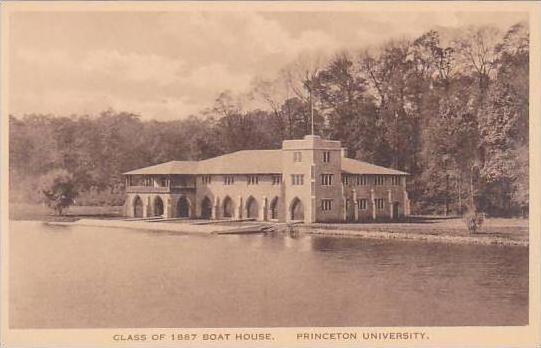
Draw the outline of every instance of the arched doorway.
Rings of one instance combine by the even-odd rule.
[[[157,197],[154,199],[153,211],[153,215],[156,216],[162,216],[164,213],[164,205],[162,200],[159,196],[155,196]]]
[[[248,218],[253,218],[257,219],[258,217],[258,205],[256,199],[251,196],[247,199],[246,204],[247,219]]]
[[[291,220],[304,220],[304,207],[301,200],[296,197],[292,202],[290,208]]]
[[[201,217],[204,219],[210,219],[212,215],[212,205],[211,201],[206,195],[201,204]]]
[[[181,196],[178,201],[177,204],[177,217],[189,217],[190,207],[189,201],[188,200],[185,196]]]
[[[133,202],[133,216],[136,217],[140,218],[143,217],[143,204],[142,199],[138,196],[136,196]]]
[[[223,217],[226,218],[232,218],[234,210],[233,209],[233,203],[232,199],[228,196],[224,199],[223,204]]]
[[[277,218],[278,220],[278,197],[274,197],[270,204],[270,219],[276,220]]]

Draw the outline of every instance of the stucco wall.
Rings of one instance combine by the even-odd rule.
[[[369,174],[368,178],[369,184],[365,185],[357,185],[355,180],[349,180],[348,184],[343,186],[346,199],[353,201],[354,197],[356,200],[365,199],[368,201],[367,210],[358,210],[358,220],[369,220],[373,219],[374,204],[373,200],[380,198],[384,200],[384,206],[382,210],[376,209],[375,214],[376,219],[385,218],[391,218],[392,211],[392,203],[397,202],[398,204],[399,216],[392,216],[394,218],[401,217],[407,215],[406,208],[407,202],[405,201],[406,195],[405,179],[401,180],[400,185],[392,185],[390,177],[387,177],[383,185],[373,185],[373,176]],[[354,215],[350,212],[349,217]]]
[[[263,220],[267,218],[269,214],[270,204],[275,197],[278,197],[278,210],[280,218],[284,216],[283,205],[282,184],[276,185],[272,185],[272,175],[258,175],[259,180],[258,184],[248,185],[248,176],[244,175],[234,175],[234,183],[230,185],[224,185],[224,175],[211,175],[211,183],[203,183],[202,177],[198,176],[196,183],[196,199],[197,203],[196,216],[201,216],[201,204],[206,196],[213,202],[214,218],[223,218],[223,204],[227,195],[233,202],[234,211],[233,218],[247,218],[246,204],[251,196],[258,205],[258,220]]]
[[[148,188],[142,186],[141,191],[146,193],[128,193],[126,208],[126,216],[134,216],[133,200],[137,195],[144,201],[144,216],[155,216],[154,199],[160,196],[164,204],[164,216],[169,218],[178,216],[177,201],[183,194],[176,193],[179,189],[190,202],[190,217],[204,217],[203,203],[208,198],[208,218],[217,219],[229,218],[224,216],[224,203],[227,196],[232,200],[232,219],[252,217],[258,220],[270,220],[270,209],[272,200],[278,198],[277,214],[279,221],[293,221],[291,213],[293,202],[299,200],[302,204],[305,223],[353,220],[368,220],[386,218],[397,218],[409,214],[409,203],[406,190],[406,178],[402,176],[399,181],[392,182],[391,175],[384,175],[385,180],[382,185],[375,185],[374,179],[375,175],[365,175],[368,179],[365,185],[357,184],[356,175],[351,175],[347,184],[342,183],[342,170],[343,150],[339,141],[324,140],[317,136],[308,136],[301,140],[287,140],[283,141],[281,158],[282,178],[281,184],[273,184],[273,178],[279,174],[259,174],[257,183],[249,183],[249,177],[254,175],[196,175],[186,178],[190,181],[195,180],[195,186],[189,185],[170,189],[174,193],[147,193]],[[292,175],[303,175],[303,184],[293,185]],[[332,175],[332,183],[323,185],[322,178],[324,174]],[[367,199],[367,209],[358,209],[357,202],[362,199]],[[332,201],[330,210],[322,210],[322,202],[327,199]],[[383,199],[383,208],[378,210],[374,204],[376,199]],[[252,216],[248,216],[248,201],[254,201]],[[225,177],[234,177],[234,184],[225,184]],[[328,162],[324,161],[324,152],[331,154]],[[169,191],[169,187],[164,187],[159,190]],[[393,203],[398,208],[398,212],[393,210]],[[136,187],[135,192],[140,189]]]

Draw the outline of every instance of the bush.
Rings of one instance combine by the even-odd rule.
[[[484,214],[479,212],[474,211],[476,212],[470,212],[466,214],[463,218],[470,233],[476,233],[481,227],[483,223],[484,219]]]
[[[58,215],[62,215],[63,211],[75,202],[75,197],[78,195],[72,175],[65,170],[60,169],[50,171],[39,178],[39,190],[48,207],[52,208]]]

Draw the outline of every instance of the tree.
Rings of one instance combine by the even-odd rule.
[[[382,147],[377,138],[380,133],[380,126],[377,121],[377,110],[374,98],[367,93],[368,81],[358,73],[358,68],[347,54],[343,53],[336,56],[314,79],[314,92],[320,102],[320,106],[326,125],[325,133],[329,138],[342,141],[343,146],[347,148],[351,157],[357,157],[370,162],[377,158],[378,150]]]
[[[10,199],[22,201],[34,200],[39,178],[56,168],[64,168],[71,176],[80,193],[78,201],[82,202],[89,192],[108,197],[95,200],[97,204],[116,204],[123,199],[123,172],[171,160],[199,160],[239,150],[279,148],[283,139],[299,139],[311,132],[311,111],[313,107],[315,133],[342,142],[352,157],[379,165],[391,167],[411,173],[407,189],[418,213],[463,212],[463,208],[498,215],[526,213],[528,207],[529,83],[529,33],[527,23],[517,23],[502,33],[491,27],[472,27],[462,31],[432,30],[410,40],[396,40],[359,52],[352,47],[345,51],[303,54],[282,69],[277,75],[254,81],[250,92],[246,95],[223,91],[206,111],[189,117],[171,121],[146,121],[134,114],[109,110],[96,115],[76,115],[69,117],[54,115],[36,115],[10,116]]]
[[[78,194],[72,175],[63,169],[56,169],[47,173],[40,178],[40,183],[39,185],[41,194],[42,194],[46,204],[55,211],[58,215],[62,215],[63,211],[74,203],[74,201]]]
[[[478,79],[479,86],[482,91],[486,90],[496,67],[497,51],[498,42],[500,38],[500,32],[494,27],[485,26],[483,27],[469,27],[454,43],[455,48],[458,53],[459,60],[462,65],[465,72],[470,74]]]

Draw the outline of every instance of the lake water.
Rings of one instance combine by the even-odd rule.
[[[82,227],[54,227],[35,222],[12,221],[10,233],[10,327],[16,328],[188,327],[334,326],[524,325],[528,323],[528,248],[516,247],[457,245],[404,241],[382,241],[337,237],[266,235],[193,236],[147,231]]]

